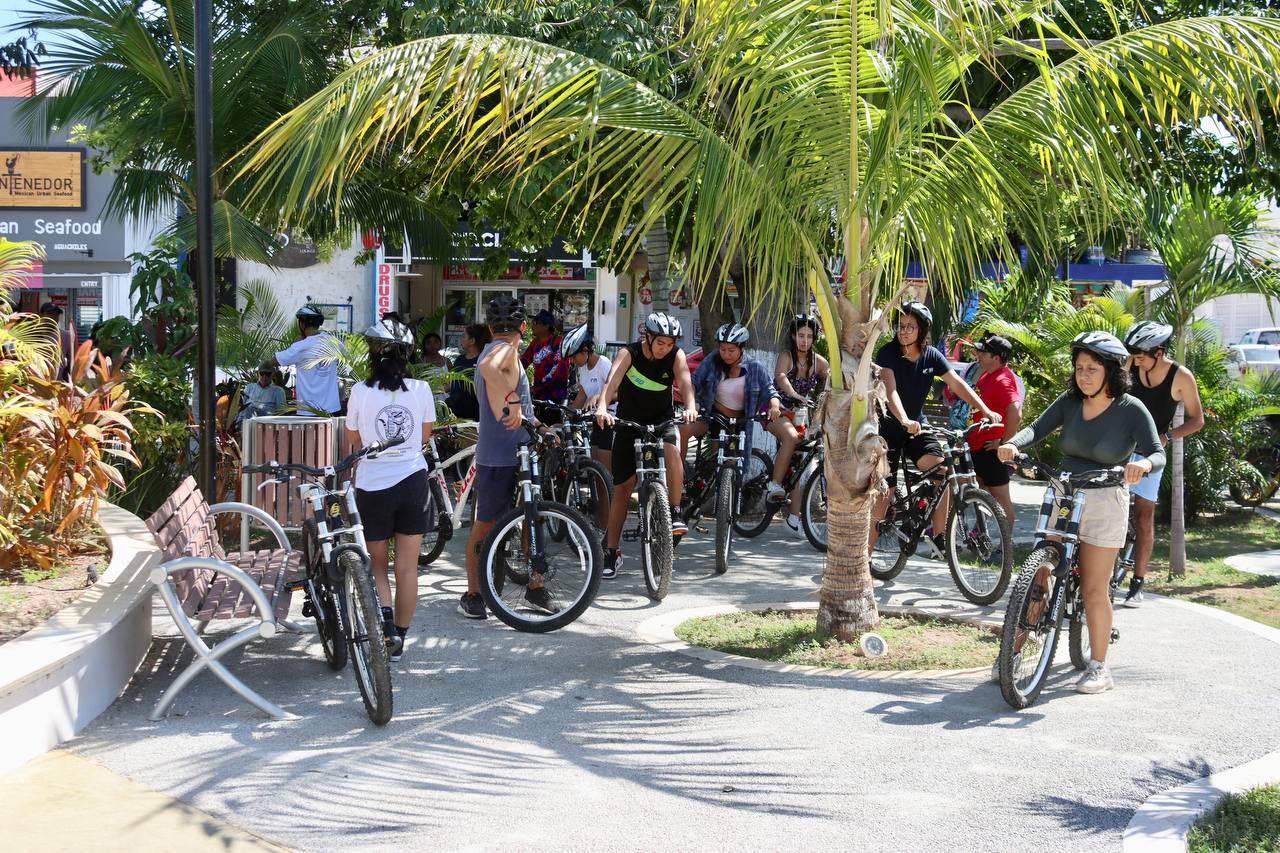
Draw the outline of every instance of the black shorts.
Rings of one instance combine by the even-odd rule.
[[[591,432],[590,445],[593,448],[608,452],[612,450],[614,434],[614,428],[602,428],[598,425],[594,425]]]
[[[636,464],[635,441],[640,435],[633,430],[618,426],[613,429],[613,446],[611,459],[612,475],[615,485],[621,484],[636,475]],[[673,424],[661,437],[667,445],[678,446],[678,428]],[[672,500],[679,500],[676,495]]]
[[[474,484],[476,495],[476,522],[492,522],[514,505],[513,499],[518,470],[517,466],[497,466],[477,465]]]
[[[999,461],[996,450],[980,449],[971,451],[974,471],[986,487],[1005,486],[1010,482],[1010,472],[1006,464]]]
[[[928,455],[944,457],[946,452],[936,438],[919,434],[912,436],[892,417],[884,417],[880,424],[880,435],[885,439],[888,446],[887,458],[890,469],[888,480],[890,487],[895,486],[900,454],[904,452],[913,463]]]
[[[428,527],[426,508],[429,493],[427,472],[421,469],[388,488],[374,491],[356,490],[356,502],[363,526],[366,541],[382,541],[391,539],[395,535],[423,535]]]

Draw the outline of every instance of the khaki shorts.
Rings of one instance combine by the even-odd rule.
[[[1085,490],[1086,499],[1079,526],[1079,537],[1081,542],[1104,548],[1122,548],[1127,537],[1129,506],[1129,492],[1126,486],[1095,488]]]

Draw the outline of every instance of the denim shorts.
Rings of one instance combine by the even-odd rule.
[[[1154,503],[1158,502],[1159,491],[1163,470],[1145,475],[1137,484],[1129,486],[1132,494]],[[1132,461],[1138,461],[1143,458],[1136,453],[1132,457]]]

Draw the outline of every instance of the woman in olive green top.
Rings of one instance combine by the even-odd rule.
[[[1120,340],[1105,332],[1086,332],[1072,340],[1073,373],[1067,390],[1029,427],[1023,429],[997,450],[1000,461],[1010,462],[1020,450],[1061,429],[1062,470],[1076,473],[1124,465],[1125,484],[1134,484],[1151,471],[1162,469],[1165,460],[1152,418],[1140,401],[1126,393],[1129,379],[1123,365],[1129,354]],[[1079,564],[1093,659],[1075,688],[1081,693],[1100,693],[1115,686],[1105,661],[1113,623],[1108,586],[1118,550],[1124,543],[1127,529],[1128,485],[1089,490],[1079,526]]]

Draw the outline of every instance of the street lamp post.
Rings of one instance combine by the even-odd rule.
[[[215,485],[215,444],[216,440],[214,374],[215,348],[215,301],[213,227],[212,147],[211,0],[194,0],[195,22],[195,119],[196,145],[195,172],[196,194],[196,229],[195,274],[198,314],[197,390],[200,442],[200,451],[197,477],[201,490],[211,502],[218,500]]]

